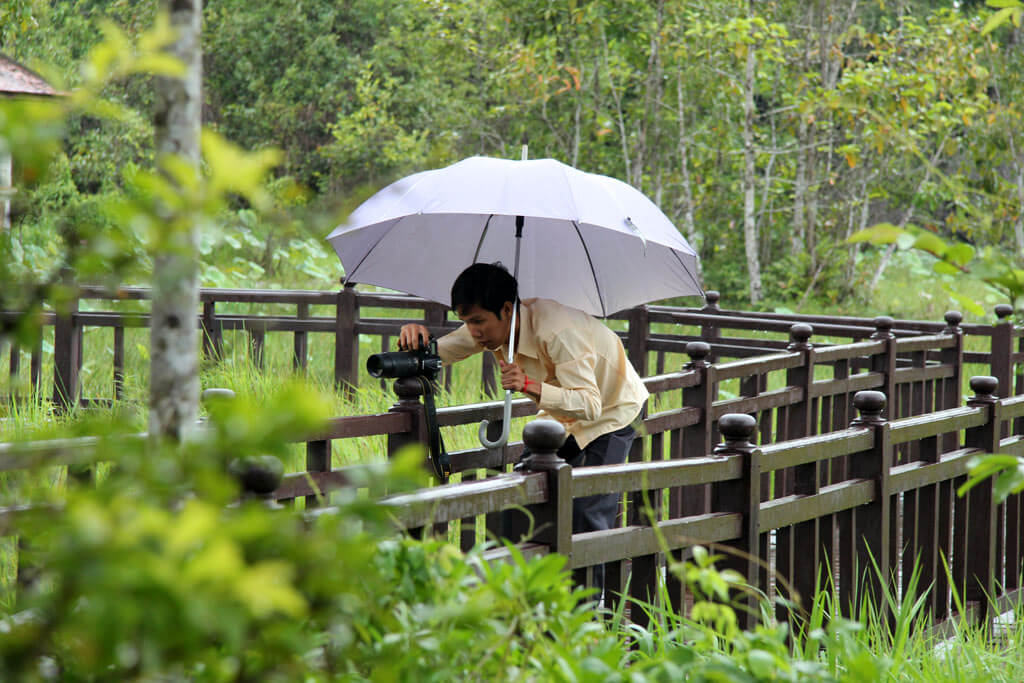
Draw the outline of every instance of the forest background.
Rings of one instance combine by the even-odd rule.
[[[12,226],[3,236],[0,303],[10,309],[71,269],[83,280],[145,285],[173,225],[195,217],[202,237],[202,282],[206,286],[337,288],[341,267],[323,237],[353,207],[391,179],[477,153],[517,159],[521,149],[627,180],[652,196],[701,254],[706,286],[722,291],[727,305],[916,315],[997,302],[1005,293],[962,282],[975,259],[1019,265],[1024,245],[1024,128],[1020,106],[1022,29],[1011,20],[990,32],[992,12],[977,2],[745,2],[703,1],[541,2],[534,0],[207,1],[203,23],[205,123],[238,147],[207,137],[206,177],[185,187],[177,204],[154,168],[154,72],[171,70],[153,54],[161,48],[155,2],[7,0],[0,8],[0,50],[36,69],[67,94],[106,85],[75,100],[68,122],[38,116],[43,108],[7,101],[1,128],[16,153]],[[858,623],[839,619],[826,591],[812,600],[818,627],[793,635],[775,623],[740,633],[731,610],[717,607],[695,622],[662,613],[648,632],[615,618],[606,630],[573,590],[560,557],[490,567],[439,539],[395,538],[382,512],[351,491],[338,492],[336,511],[310,526],[300,515],[235,503],[239,488],[225,473],[239,453],[274,453],[293,471],[302,456],[282,440],[344,412],[383,412],[393,399],[371,385],[349,402],[282,385],[282,376],[227,362],[203,366],[203,385],[238,388],[239,400],[206,408],[213,437],[176,445],[119,438],[142,430],[138,400],[116,415],[55,415],[41,404],[11,402],[5,436],[105,434],[95,478],[47,467],[0,477],[5,502],[54,501],[62,514],[24,517],[25,549],[9,536],[0,539],[0,671],[5,680],[332,680],[680,680],[808,680],[1021,680],[1019,627],[995,639],[960,624],[957,642],[938,648],[931,636],[908,640],[919,603],[909,590],[893,625],[860,606]],[[704,552],[671,569],[725,602],[727,585]],[[370,487],[418,486],[421,455],[398,462],[398,478],[368,479]],[[272,154],[244,151],[280,149],[268,196],[255,187]],[[13,589],[23,562],[44,571],[23,591]],[[846,240],[872,224],[880,246]],[[144,365],[146,346],[137,349],[130,366]],[[1006,10],[1017,0],[990,0]]]
[[[1023,29],[1009,22],[992,32],[982,30],[992,11],[980,2],[817,0],[812,2],[456,0],[268,0],[207,0],[203,17],[204,123],[245,149],[278,148],[283,152],[272,186],[275,209],[257,212],[240,199],[203,234],[203,286],[336,288],[342,268],[322,237],[359,202],[394,178],[477,154],[517,158],[525,141],[531,157],[552,157],[583,169],[624,179],[651,196],[700,253],[706,287],[719,290],[729,305],[854,312],[870,306],[883,272],[916,272],[940,310],[967,299],[951,287],[955,273],[936,274],[912,252],[846,243],[851,234],[878,223],[919,230],[1011,260],[1024,253],[1024,194]],[[13,266],[43,277],[61,257],[54,237],[76,231],[96,233],[113,221],[105,207],[125,192],[125,176],[153,165],[152,78],[139,74],[109,85],[103,95],[123,107],[115,118],[76,113],[65,130],[61,160],[37,178],[30,167],[15,168]],[[155,2],[12,0],[0,12],[0,48],[70,92],[84,77],[78,66],[114,23],[132,39],[154,23]],[[141,235],[135,245],[137,273],[119,273],[124,281],[147,284],[148,260]],[[989,310],[1001,295],[990,290],[973,299]],[[881,312],[900,314],[900,301],[889,299]]]

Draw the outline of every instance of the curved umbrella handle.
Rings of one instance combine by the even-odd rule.
[[[491,449],[495,449],[503,447],[508,440],[511,416],[511,403],[512,399],[510,390],[506,390],[503,417],[502,433],[497,440],[491,441],[486,437],[489,424],[489,421],[483,420],[480,425],[478,435],[480,443],[486,448]]]

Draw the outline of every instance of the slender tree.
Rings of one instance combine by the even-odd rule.
[[[751,304],[759,303],[763,296],[762,287],[755,199],[756,185],[756,154],[754,132],[754,117],[755,113],[754,96],[756,77],[756,55],[755,46],[752,42],[747,45],[743,82],[743,121],[742,132],[744,165],[743,178],[743,215],[745,251],[749,281],[749,293]],[[748,9],[752,15],[754,11],[753,2],[748,2]]]
[[[154,257],[152,317],[151,331],[150,434],[180,440],[184,432],[196,420],[199,392],[197,335],[198,281],[198,228],[169,216],[166,242]],[[158,158],[173,155],[198,170],[199,156],[201,89],[201,0],[161,0],[160,9],[168,13],[178,37],[168,50],[185,64],[185,74],[179,78],[162,77],[156,80],[155,135]]]

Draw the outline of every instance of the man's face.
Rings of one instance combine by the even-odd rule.
[[[457,313],[460,320],[465,323],[474,340],[481,344],[488,350],[495,350],[508,341],[511,322],[512,302],[506,302],[502,310],[502,314],[500,318],[493,313],[476,305],[461,309]]]

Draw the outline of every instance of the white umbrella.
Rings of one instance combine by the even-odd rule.
[[[697,255],[668,218],[642,192],[614,178],[581,171],[551,159],[517,161],[473,156],[445,168],[413,174],[384,188],[358,207],[347,221],[327,236],[345,267],[345,283],[373,284],[448,304],[453,280],[470,264],[500,262],[513,266],[521,298],[545,297],[601,317],[648,302],[671,297],[704,295],[697,278]],[[517,217],[522,217],[522,238],[516,239]],[[488,447],[505,442],[489,442],[480,439]]]

